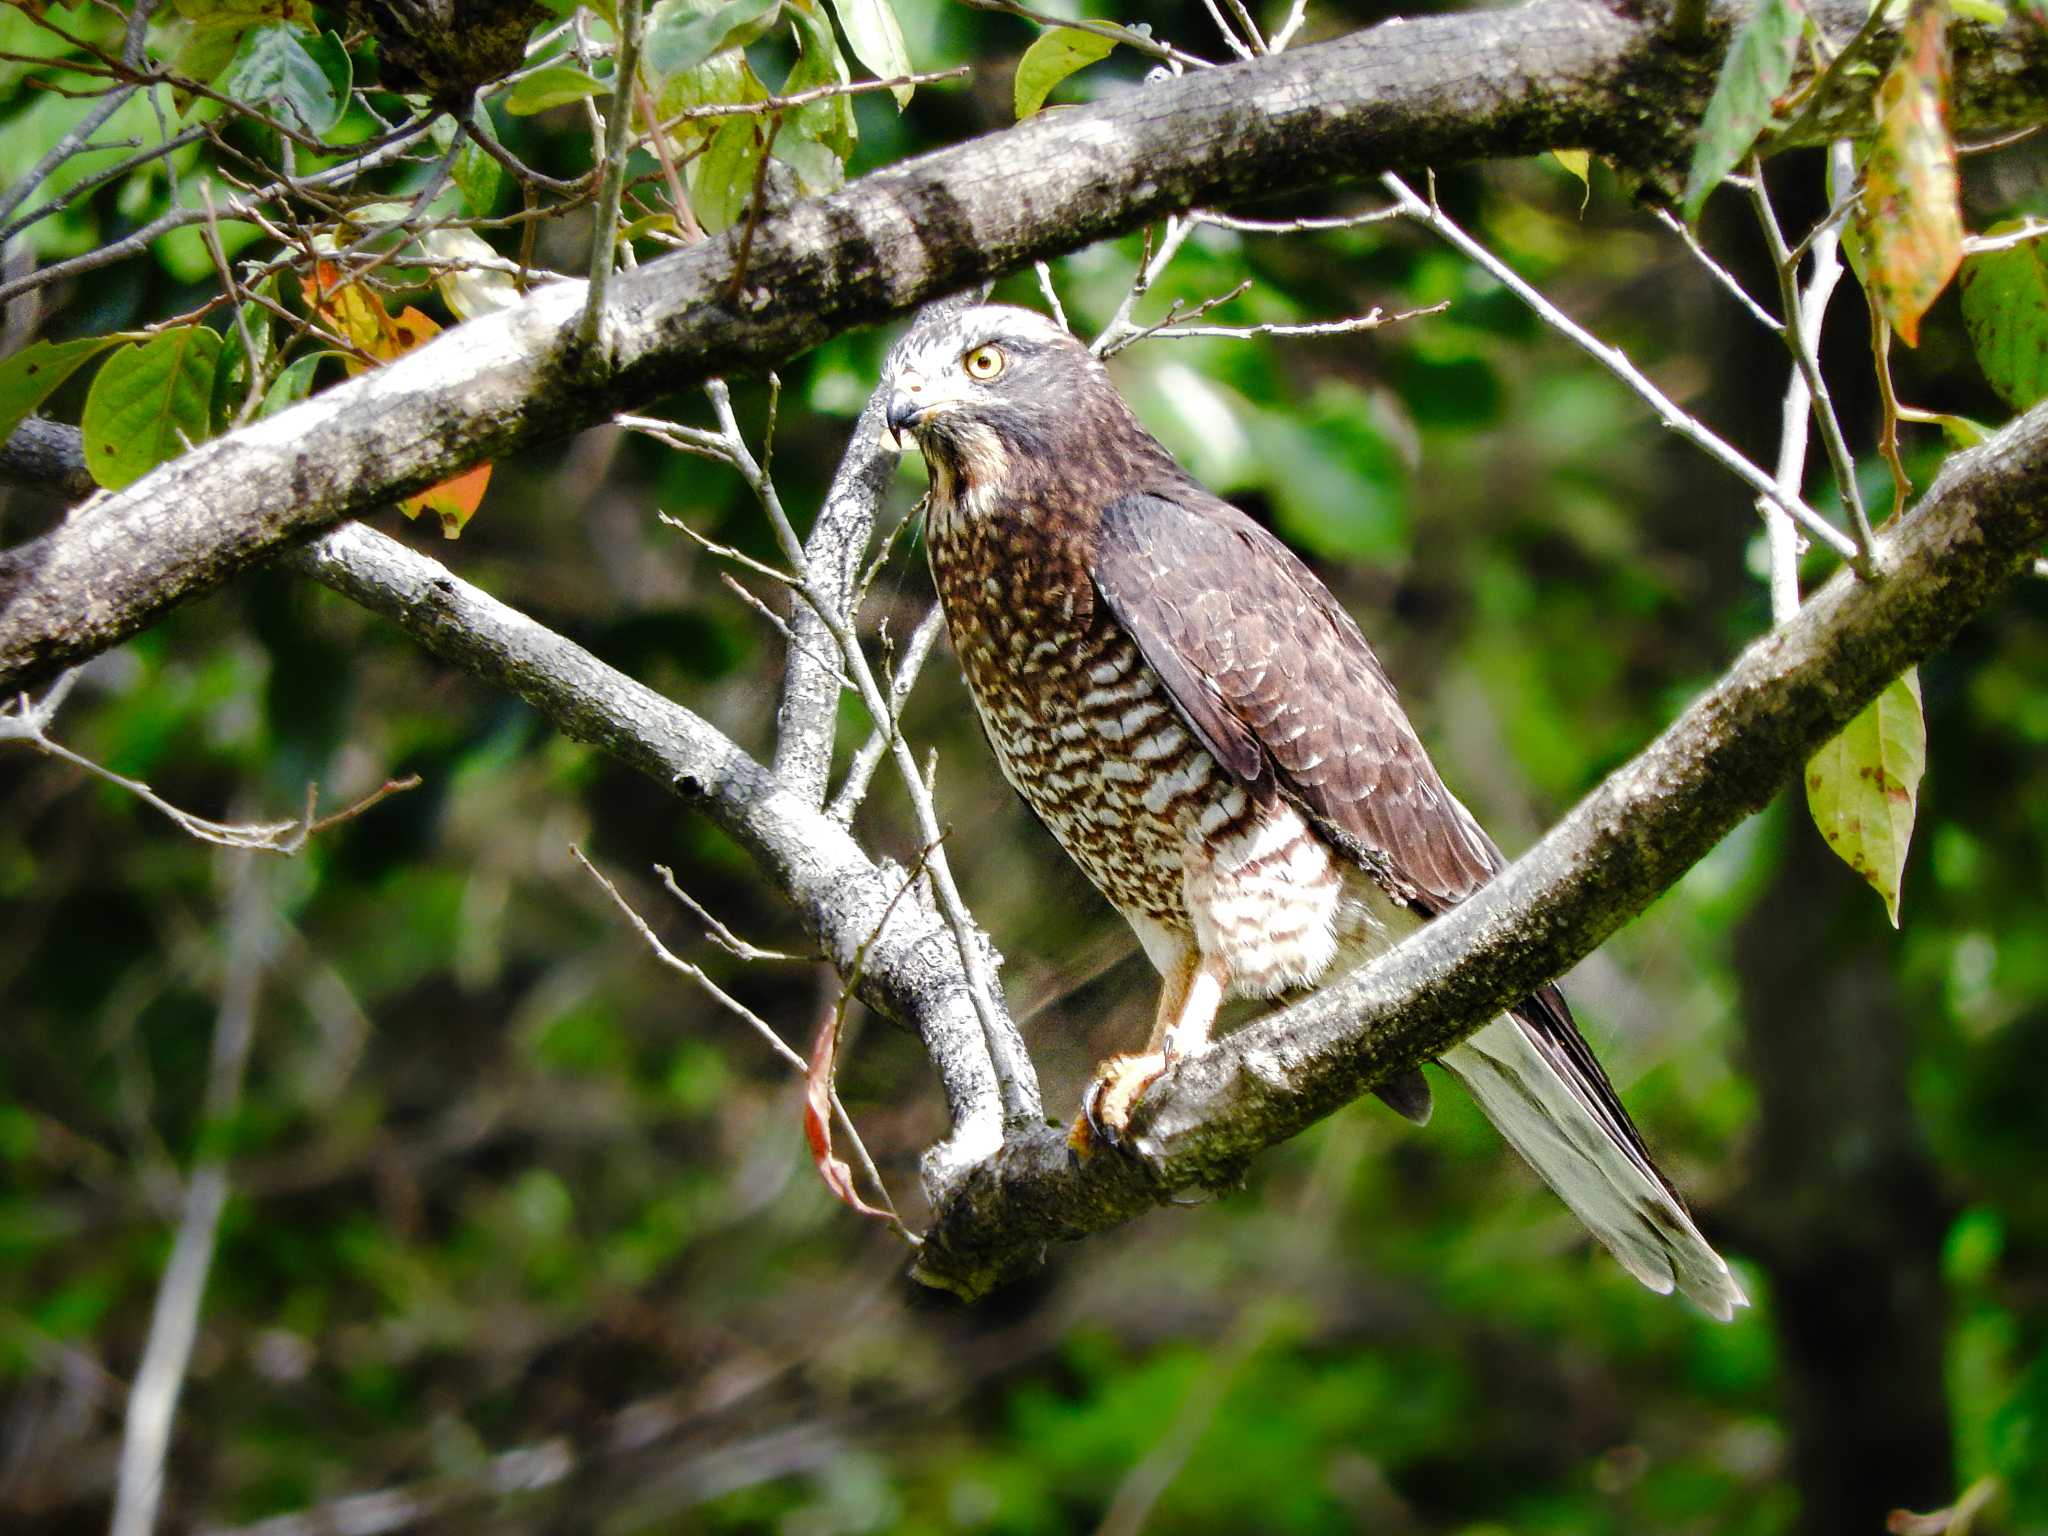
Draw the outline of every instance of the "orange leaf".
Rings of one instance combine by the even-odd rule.
[[[411,305],[393,317],[377,294],[359,281],[340,282],[339,270],[332,262],[320,261],[314,278],[301,281],[306,301],[315,313],[363,352],[385,363],[419,346],[441,332],[439,323]],[[483,498],[490,479],[490,464],[482,464],[398,503],[408,519],[430,510],[439,517],[444,537],[457,539]],[[373,366],[358,355],[345,355],[343,364],[352,377]]]
[[[1880,312],[1907,345],[1916,345],[1919,321],[1948,284],[1961,260],[1963,236],[1955,151],[1946,113],[1951,67],[1942,0],[1915,0],[1902,37],[1901,53],[1876,93],[1877,131],[1865,164],[1865,193],[1861,217],[1869,248],[1869,290]]]
[[[425,511],[432,511],[438,515],[444,536],[449,539],[458,538],[467,522],[479,506],[489,482],[492,465],[487,463],[477,465],[455,477],[399,502],[400,510],[410,519]]]
[[[833,1153],[831,1128],[833,1071],[837,1045],[839,1015],[836,1009],[827,1010],[814,1041],[807,1069],[804,1131],[817,1170],[832,1194],[857,1212],[884,1221],[893,1221],[889,1213],[866,1203],[858,1194],[850,1167]]]

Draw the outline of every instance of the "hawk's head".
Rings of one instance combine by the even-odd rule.
[[[1101,366],[1075,338],[1046,316],[1012,306],[979,305],[936,315],[912,329],[893,350],[888,364],[890,391],[886,422],[900,446],[907,431],[936,467],[978,479],[997,464],[1059,453],[1064,432],[1085,426],[1101,397],[1116,398]]]

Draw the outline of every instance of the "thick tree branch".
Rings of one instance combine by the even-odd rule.
[[[1874,581],[1840,572],[1792,619],[1749,647],[1725,676],[1638,757],[1609,777],[1530,851],[1472,899],[1365,969],[1300,1004],[1258,1020],[1180,1065],[1148,1092],[1135,1121],[1145,1163],[1102,1154],[1075,1168],[1057,1132],[1012,1142],[996,1160],[976,1170],[937,1215],[919,1259],[919,1277],[972,1297],[1035,1261],[1045,1243],[1126,1221],[1178,1189],[1225,1186],[1250,1154],[1289,1137],[1400,1071],[1429,1060],[1546,980],[1563,973],[1649,904],[1804,767],[1807,758],[1905,667],[1923,661],[2032,560],[2048,530],[2048,404],[2023,416],[1979,449],[1953,457],[1918,509],[1878,545]]]
[[[470,465],[605,419],[623,407],[707,378],[771,366],[837,332],[1191,206],[1299,190],[1390,168],[1583,146],[1640,167],[1668,165],[1710,90],[1717,54],[1673,45],[1655,8],[1648,19],[1590,0],[1537,0],[1521,8],[1394,22],[1333,42],[1143,86],[1100,104],[1054,113],[869,176],[830,197],[801,202],[755,228],[744,282],[734,291],[734,239],[713,240],[619,277],[605,309],[606,352],[594,358],[573,346],[584,287],[560,283],[275,417],[201,446],[44,537],[0,556],[0,690],[31,684],[136,632],[168,607],[352,515],[440,481]],[[1954,113],[1959,130],[1979,134],[2042,119],[2045,47],[2030,28],[1958,29]],[[1864,19],[1862,0],[1828,0],[1815,8],[1844,37]],[[1728,11],[1715,11],[1710,25],[1726,35]]]
[[[906,871],[868,859],[847,830],[805,795],[796,794],[700,717],[618,672],[576,645],[449,573],[437,562],[359,524],[330,533],[286,558],[292,567],[391,620],[450,665],[520,696],[566,735],[586,742],[671,789],[736,839],[771,885],[790,901],[821,948],[845,975],[863,947],[860,994],[871,1004],[918,1029],[940,1075],[954,1127],[952,1136],[926,1156],[927,1187],[946,1188],[966,1166],[994,1151],[1002,1136],[1003,1105],[950,930],[940,916],[914,898],[901,898]]]

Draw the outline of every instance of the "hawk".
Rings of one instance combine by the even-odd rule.
[[[1098,360],[1060,326],[1028,309],[984,305],[933,314],[891,353],[887,426],[914,438],[930,468],[927,553],[952,643],[1003,774],[1128,923],[1163,980],[1154,1027],[1143,1053],[1105,1061],[1086,1097],[1074,1144],[1119,1143],[1139,1096],[1174,1058],[1203,1049],[1222,1003],[1236,998],[1285,999],[1343,974],[1472,894],[1505,865],[1502,853],[1441,780],[1360,628],[1306,565],[1267,530],[1199,485],[1134,417]],[[1724,1320],[1747,1299],[1660,1172],[1553,984],[1441,1057],[1504,1135],[1632,1275],[1660,1294],[1677,1289]],[[1381,1094],[1412,1119],[1427,1119],[1430,1092],[1418,1072]]]

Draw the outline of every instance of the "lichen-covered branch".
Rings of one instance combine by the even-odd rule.
[[[0,555],[0,690],[31,684],[138,631],[169,607],[355,514],[682,385],[771,366],[838,332],[1192,206],[1298,190],[1397,167],[1586,147],[1643,169],[1672,165],[1708,93],[1734,8],[1711,11],[1705,50],[1674,44],[1656,6],[1638,12],[1589,0],[1534,0],[1521,8],[1390,22],[1343,39],[1145,85],[1098,104],[1052,113],[868,176],[829,197],[799,202],[753,228],[744,280],[736,284],[734,238],[712,240],[617,277],[605,308],[606,355],[593,361],[573,346],[585,288],[560,283],[283,413],[198,447],[43,537]],[[2028,28],[1958,29],[1953,115],[1964,133],[2009,129],[2048,116],[2043,40]],[[1851,33],[1866,13],[1859,0],[1827,0],[1813,8],[1831,32]]]
[[[952,1135],[926,1156],[927,1187],[941,1190],[1000,1144],[1003,1103],[951,932],[940,915],[915,899],[900,899],[906,871],[868,858],[845,828],[807,796],[791,792],[765,768],[697,715],[610,667],[572,642],[454,576],[441,564],[359,524],[329,534],[286,558],[292,567],[391,620],[452,666],[521,697],[565,734],[589,744],[664,785],[715,822],[747,852],[766,881],[794,906],[805,926],[843,975],[860,955],[861,996],[887,1014],[916,1027],[939,1073],[953,1123]]]

